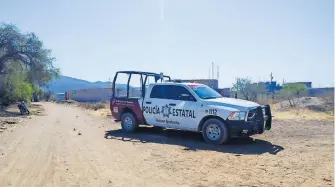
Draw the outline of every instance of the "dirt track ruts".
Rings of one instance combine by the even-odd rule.
[[[6,131],[0,134],[0,186],[142,186],[276,186],[333,186],[333,140],[334,125],[332,121],[274,121],[272,130],[262,135],[254,136],[254,139],[232,140],[228,145],[216,146],[205,144],[202,139],[200,134],[170,130],[161,131],[153,128],[141,128],[136,134],[126,134],[119,130],[120,126],[108,119],[91,116],[85,110],[71,106],[61,105],[50,103],[43,103],[46,115],[36,116],[28,120],[13,131]]]

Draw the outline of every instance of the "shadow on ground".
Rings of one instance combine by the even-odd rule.
[[[140,127],[136,133],[125,133],[120,129],[116,130],[106,131],[105,136],[106,139],[113,139],[127,142],[140,143],[155,143],[164,144],[184,146],[184,150],[189,151],[206,150],[213,151],[236,154],[255,155],[263,154],[268,153],[275,155],[285,149],[281,146],[272,144],[269,142],[264,140],[249,138],[236,139],[232,139],[226,144],[218,146],[205,143],[200,133],[189,132],[169,129],[165,129],[163,130],[154,128],[146,127]]]
[[[19,110],[17,106],[18,105],[12,105],[8,107],[4,107],[0,109],[0,117],[25,117],[28,115],[21,115]],[[29,109],[31,113],[30,115],[34,115],[43,116],[45,115],[44,112],[43,106],[41,104],[33,103],[27,108]]]
[[[19,111],[17,112],[2,110],[0,112],[0,117],[17,117],[21,116]]]

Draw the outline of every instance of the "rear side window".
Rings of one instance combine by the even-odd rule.
[[[152,89],[150,96],[150,98],[166,99],[168,99],[165,97],[169,94],[167,94],[167,89],[168,89],[166,85],[155,85]]]

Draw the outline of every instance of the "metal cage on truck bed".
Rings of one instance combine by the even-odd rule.
[[[145,86],[149,77],[154,77],[156,84],[160,79],[162,83],[164,79],[164,78],[169,80],[167,81],[171,81],[171,80],[170,76],[164,75],[161,73],[146,72],[136,71],[117,71],[115,75],[113,81],[112,89],[113,91],[112,98],[115,98],[115,91],[116,85],[115,83],[119,74],[127,74],[129,75],[127,83],[127,88],[126,90],[127,94],[126,98],[129,98],[129,85],[131,78],[131,77],[133,74],[140,75],[141,77],[141,88],[142,92],[141,94],[143,98],[145,94]]]

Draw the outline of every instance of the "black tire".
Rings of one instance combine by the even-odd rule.
[[[124,113],[121,118],[121,124],[123,131],[130,133],[135,132],[138,127],[138,123],[133,113]]]
[[[202,127],[202,135],[205,141],[210,144],[219,145],[225,143],[229,140],[229,134],[228,129],[225,123],[218,119],[213,118],[211,119],[207,119],[209,120],[205,121]],[[217,135],[208,135],[207,130],[211,131],[210,130],[209,128],[215,126],[213,127],[218,127],[220,131],[220,134],[216,136]],[[211,137],[213,138],[210,138]]]

